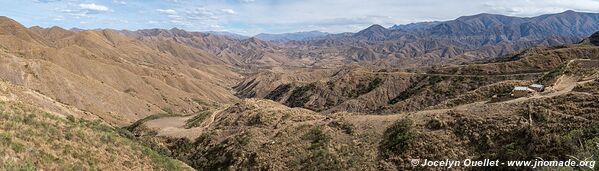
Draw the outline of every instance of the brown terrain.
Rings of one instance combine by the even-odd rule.
[[[235,104],[209,109],[195,116],[179,117],[161,117],[128,128],[137,138],[154,143],[155,147],[201,170],[237,169],[294,170],[343,170],[353,168],[368,170],[395,170],[414,169],[409,163],[409,159],[459,159],[468,158],[477,159],[524,160],[538,158],[546,160],[562,160],[594,157],[598,123],[596,115],[599,110],[596,87],[599,76],[599,47],[591,44],[592,38],[577,44],[559,47],[534,49],[488,62],[438,68],[433,72],[414,73],[382,70],[374,71],[356,66],[333,70],[292,71],[288,73],[266,72],[247,78],[236,87],[238,96],[266,98],[271,100],[247,99]],[[545,91],[530,96],[498,102],[490,102],[492,95],[509,93],[513,86],[528,85],[534,82],[544,83],[547,87]],[[456,73],[456,68],[463,70],[478,70],[467,74]],[[496,67],[515,68],[496,74]],[[294,105],[321,112],[316,112],[298,108]]]
[[[489,29],[497,29],[506,23],[481,24],[481,20],[502,21],[501,16],[485,15],[466,17],[440,24],[423,31],[391,30],[376,25],[349,37],[330,35],[326,38],[306,41],[272,42],[255,38],[239,39],[204,33],[157,29],[132,31],[98,30],[71,31],[60,28],[25,27],[13,20],[5,17],[0,18],[0,110],[2,127],[0,133],[4,154],[0,160],[3,168],[60,170],[241,170],[416,170],[442,168],[412,168],[409,159],[467,159],[529,160],[537,158],[556,160],[590,158],[596,161],[599,125],[599,32],[583,39],[582,33],[596,26],[591,23],[591,14],[570,12],[528,20],[512,19],[509,25],[534,25],[537,34],[517,35],[490,43],[480,43],[493,36],[484,34]],[[551,30],[541,29],[540,23],[551,23],[561,17],[585,22],[576,26],[580,34],[549,38],[540,33],[554,34]],[[546,90],[524,97],[492,101],[492,95],[508,96],[514,86],[525,86],[534,83],[546,85]],[[466,42],[445,42],[466,33],[454,33],[465,23],[473,27]],[[431,39],[446,37],[436,42]],[[461,170],[478,168],[456,168]]]

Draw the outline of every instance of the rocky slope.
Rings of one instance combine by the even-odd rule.
[[[549,84],[555,79],[555,74],[569,64],[578,60],[598,60],[599,48],[589,43],[590,38],[582,43],[549,48],[543,47],[529,49],[523,52],[499,58],[461,65],[457,65],[428,69],[421,69],[414,72],[407,72],[388,70],[376,70],[354,66],[340,69],[323,70],[299,74],[295,72],[279,73],[265,72],[246,78],[236,86],[237,96],[244,98],[263,98],[278,101],[290,107],[302,107],[317,111],[329,112],[346,111],[351,112],[386,113],[421,110],[441,104],[448,100],[454,100],[450,103],[462,102],[466,97],[480,100],[496,94],[503,94],[508,92],[510,86],[530,84],[534,82]]]
[[[468,99],[460,105],[436,107],[436,109],[397,113],[386,115],[365,115],[342,112],[323,114],[299,108],[289,108],[269,100],[247,99],[239,103],[190,117],[163,117],[154,121],[150,120],[129,128],[138,139],[155,144],[155,148],[178,158],[201,170],[237,169],[288,170],[441,170],[445,168],[429,167],[411,167],[411,159],[442,160],[446,158],[479,160],[488,159],[505,161],[510,160],[532,160],[539,157],[545,160],[563,160],[585,158],[595,160],[597,137],[596,130],[599,126],[596,114],[599,110],[596,102],[599,97],[592,87],[595,79],[599,78],[599,64],[587,61],[569,66],[570,70],[589,67],[584,65],[589,64],[593,66],[592,74],[581,75],[577,72],[563,72],[554,84],[550,84],[546,93],[542,93],[529,98],[523,98],[494,103],[489,102],[488,98],[478,99]],[[456,167],[455,170],[477,170],[481,168],[463,167]],[[497,169],[512,169],[519,170],[528,168],[502,166]],[[484,87],[467,93],[476,94]],[[168,126],[161,126],[157,123],[173,123]],[[185,132],[194,132],[193,137]],[[511,86],[499,88],[509,90]]]
[[[492,73],[496,68],[476,70],[468,74],[456,73],[412,73],[380,70],[376,72],[356,66],[336,70],[294,71],[289,74],[272,72],[262,73],[243,82],[237,87],[239,96],[263,96],[280,102],[264,99],[247,99],[235,104],[210,109],[195,115],[180,117],[163,116],[151,118],[127,128],[140,140],[151,143],[156,148],[202,170],[235,169],[259,170],[446,170],[438,167],[413,167],[410,163],[412,159],[442,160],[446,159],[501,160],[575,160],[584,159],[597,160],[597,151],[599,121],[596,115],[599,111],[596,81],[599,77],[599,60],[596,56],[598,47],[584,41],[580,44],[549,48],[537,48],[516,55],[479,63],[439,68],[441,71],[489,65],[523,69],[507,70],[503,73]],[[547,86],[546,90],[524,98],[512,98],[496,102],[490,100],[493,95],[507,93],[516,85],[528,85],[533,82],[541,82]],[[354,110],[370,110],[370,106],[377,106],[380,101],[386,102],[387,115],[381,115],[382,111],[378,110],[372,114],[348,112]],[[398,99],[389,104],[386,100],[394,100],[384,93],[396,91]],[[530,168],[501,166],[493,169],[521,170]],[[332,98],[343,101],[332,106],[328,106],[326,101]],[[476,167],[456,167],[455,170],[481,170]],[[530,66],[535,66],[542,72],[529,74]],[[325,111],[320,112],[287,106],[305,108]],[[346,106],[353,103],[355,108]]]

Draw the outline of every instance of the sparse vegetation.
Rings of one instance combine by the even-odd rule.
[[[388,101],[388,104],[392,105],[404,100],[408,99],[410,97],[414,94],[418,92],[422,87],[417,81],[416,83],[414,83],[407,89],[403,91],[398,95],[394,98]]]
[[[566,64],[563,64],[551,70],[544,75],[540,78],[539,78],[538,82],[543,84],[545,85],[549,85],[553,84],[560,75],[564,74],[565,68],[566,70]]]
[[[353,98],[357,97],[364,94],[368,93],[377,88],[383,83],[383,80],[377,77],[371,81],[366,85],[361,83],[358,84],[355,90],[353,90],[350,96]]]
[[[403,91],[398,95],[394,98],[389,101],[388,100],[388,104],[395,104],[399,102],[407,99],[419,92],[423,89],[423,88],[432,86],[444,80],[444,78],[443,77],[435,76],[430,76],[432,77],[426,77],[422,80],[413,83],[410,87]],[[428,82],[422,82],[420,81],[425,81],[428,78]]]
[[[353,134],[355,129],[354,125],[353,125],[349,123],[337,121],[333,121],[328,124],[328,126],[342,130],[344,133],[349,134]]]
[[[0,158],[0,168],[11,170],[101,170],[123,170],[133,168],[138,168],[146,170],[186,170],[184,164],[171,158],[161,155],[145,146],[136,143],[122,136],[113,128],[99,121],[91,121],[69,117],[64,119],[54,115],[42,112],[31,106],[17,103],[0,104],[0,125],[4,125],[0,129],[0,152],[5,156]],[[130,158],[135,158],[136,162],[130,162]]]
[[[262,116],[263,118],[262,114],[258,113],[256,114],[249,119],[246,125],[249,126],[258,126],[263,123]]]
[[[310,158],[306,159],[306,164],[302,164],[305,166],[305,170],[340,170],[340,164],[336,157],[330,153],[327,146],[329,145],[330,137],[324,133],[322,126],[317,126],[312,128],[308,133],[304,135],[304,139],[309,140],[311,143],[309,148],[311,152]]]
[[[142,119],[141,119],[126,127],[124,128],[130,131],[133,129],[138,127],[139,126],[144,124],[145,122],[158,119],[167,117],[171,117],[180,116],[180,115],[172,113],[172,111],[170,110],[166,110],[169,112],[165,113],[160,113],[152,115],[150,115]]]
[[[409,119],[401,119],[395,123],[385,131],[383,141],[381,142],[380,149],[382,156],[387,157],[392,155],[396,155],[402,153],[408,146],[414,135],[412,132],[412,121]]]
[[[438,130],[443,128],[446,127],[446,123],[445,123],[442,121],[438,119],[434,118],[433,118],[429,120],[428,120],[426,124],[426,128],[430,129],[431,130]]]
[[[197,127],[209,116],[212,114],[211,111],[207,110],[206,111],[202,111],[197,114],[192,118],[188,120],[185,126],[186,128],[190,128]]]
[[[429,85],[434,85],[444,80],[446,78],[439,76],[431,76],[429,79]],[[459,78],[464,78],[462,77],[461,77]]]
[[[310,99],[310,94],[309,92],[314,90],[317,87],[313,84],[309,84],[309,85],[298,87],[292,91],[291,95],[290,96],[285,103],[290,107],[303,107]]]
[[[266,96],[265,95],[265,99],[268,99],[276,101],[280,101],[283,96],[290,90],[291,86],[290,84],[283,84],[281,85],[280,85],[272,91]]]
[[[578,92],[585,92],[593,94],[599,94],[599,81],[593,81],[588,83],[577,85],[573,90],[573,91]]]

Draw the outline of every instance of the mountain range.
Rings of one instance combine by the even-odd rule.
[[[315,32],[270,35],[264,34],[249,38],[222,32],[192,32],[180,29],[158,29],[126,30],[96,29],[92,30],[32,27],[28,28],[6,16],[0,18],[0,144],[4,157],[0,157],[0,168],[34,170],[349,170],[411,170],[410,159],[463,158],[509,160],[531,160],[536,159],[561,160],[599,156],[592,148],[598,143],[599,60],[599,14],[567,11],[562,13],[525,18],[490,14],[482,14],[461,17],[450,21],[417,23],[387,28],[376,24],[355,33],[334,34]],[[514,98],[510,96],[513,86],[526,86],[535,83],[547,86],[544,92],[532,92],[528,97]]]
[[[262,40],[269,41],[281,42],[296,41],[305,41],[309,40],[316,39],[329,35],[331,35],[329,33],[317,31],[310,31],[308,32],[299,32],[293,33],[273,34],[267,34],[263,33],[253,36],[255,37]]]
[[[355,33],[330,34],[315,32],[292,33],[275,35],[263,34],[257,35],[255,38],[265,41],[262,44],[273,50],[254,53],[252,59],[261,60],[261,67],[272,67],[264,61],[270,61],[278,68],[283,62],[285,67],[316,67],[325,68],[338,67],[349,63],[354,64],[363,64],[394,68],[417,68],[421,66],[430,66],[450,64],[457,64],[469,61],[486,59],[511,54],[534,46],[553,46],[570,43],[575,43],[590,35],[599,28],[599,14],[567,11],[561,13],[544,15],[526,18],[489,14],[482,14],[460,17],[451,21],[414,23],[389,29],[379,25],[374,25]]]

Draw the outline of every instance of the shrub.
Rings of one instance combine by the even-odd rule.
[[[205,142],[209,141],[211,137],[211,134],[207,133],[202,133],[201,135],[194,140],[194,143],[195,145],[202,144]]]
[[[0,136],[0,142],[4,145],[8,145],[12,143],[12,137],[9,133],[3,132],[5,133],[1,133]]]
[[[413,95],[420,91],[423,87],[418,85],[420,84],[417,82],[415,83],[414,83],[408,88],[400,93],[399,95],[392,99],[388,101],[389,106],[390,105],[395,104],[401,101],[405,100],[409,98]]]
[[[304,162],[305,167],[301,170],[340,170],[340,163],[336,157],[330,153],[326,145],[330,142],[330,137],[324,133],[321,126],[316,126],[304,135],[304,139],[310,140],[311,142],[310,148],[311,154],[309,158]]]
[[[77,121],[76,120],[76,118],[72,115],[67,115],[67,117],[66,117],[68,121],[73,122]]]
[[[129,126],[125,127],[124,128],[130,131],[131,131],[139,126],[143,125],[145,122],[162,118],[166,117],[170,117],[179,116],[179,115],[169,112],[165,113],[160,113],[148,116],[135,122]]]
[[[387,157],[393,154],[398,154],[403,152],[408,146],[413,137],[412,128],[412,121],[408,119],[401,119],[388,128],[385,132],[383,141],[380,147],[382,152],[383,156]]]
[[[437,130],[441,129],[445,127],[445,123],[442,121],[434,118],[434,119],[429,120],[426,124],[426,128],[433,130]]]
[[[187,128],[191,128],[199,126],[211,113],[210,111],[202,111],[192,118],[188,120],[187,121],[185,127]]]
[[[566,64],[562,64],[550,71],[546,74],[539,78],[538,82],[546,85],[553,84],[556,80],[558,76],[563,74],[566,68]]]
[[[345,133],[350,135],[354,133],[355,126],[350,123],[341,122],[337,121],[333,121],[329,123],[328,126],[335,128],[337,128],[341,130]]]
[[[356,90],[354,90],[351,94],[352,98],[354,98],[364,94],[368,93],[377,88],[383,83],[383,80],[379,78],[375,78],[375,79],[369,82],[368,85],[362,84],[363,83],[358,84]]]
[[[431,76],[429,79],[429,85],[434,85],[444,80],[444,77],[438,76]]]

